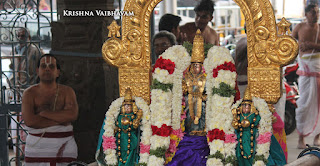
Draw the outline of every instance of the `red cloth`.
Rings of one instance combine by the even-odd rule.
[[[48,132],[36,134],[30,133],[30,135],[38,137],[51,138],[63,138],[67,137],[72,136],[74,135],[72,131],[68,132]]]

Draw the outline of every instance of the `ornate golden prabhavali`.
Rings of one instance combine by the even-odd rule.
[[[248,68],[248,84],[251,96],[264,98],[269,104],[277,102],[281,95],[281,67],[289,63],[294,60],[298,52],[298,44],[290,35],[288,23],[284,18],[277,26],[273,10],[269,0],[234,0],[240,7],[245,17],[247,30]],[[131,87],[134,95],[144,98],[148,103],[150,100],[150,83],[151,79],[150,68],[150,57],[151,53],[150,48],[150,17],[154,8],[162,0],[127,0],[124,9],[126,11],[133,11],[134,16],[129,16],[123,17],[122,24],[122,38],[118,39],[119,27],[114,21],[109,27],[109,35],[112,37],[106,41],[102,48],[103,56],[106,62],[119,68],[119,80],[120,96],[123,96],[126,88]]]

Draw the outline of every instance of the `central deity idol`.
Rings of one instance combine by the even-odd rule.
[[[203,70],[204,52],[203,38],[199,35],[196,35],[194,42],[191,60],[191,65],[188,67],[182,82],[183,93],[186,104],[186,109],[187,117],[185,123],[186,131],[189,135],[206,136],[205,127],[205,106],[206,96],[205,91],[206,75]]]

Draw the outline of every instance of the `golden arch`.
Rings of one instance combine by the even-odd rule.
[[[269,103],[276,103],[279,99],[281,95],[281,67],[289,63],[294,60],[298,52],[298,46],[296,40],[289,36],[289,28],[290,24],[284,19],[276,25],[274,13],[269,0],[235,0],[244,14],[247,25],[248,59],[248,83],[251,95],[263,98]],[[123,96],[127,87],[132,87],[133,93],[137,96],[143,97],[146,101],[150,101],[150,63],[150,17],[152,12],[155,7],[161,0],[127,0],[123,11],[133,12],[135,16],[129,16],[123,17],[122,24],[122,38],[117,38],[119,33],[119,26],[114,22],[108,27],[111,38],[104,43],[102,49],[103,57],[107,63],[114,65],[119,68],[119,84],[120,96]]]

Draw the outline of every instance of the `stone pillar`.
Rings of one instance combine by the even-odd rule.
[[[78,161],[89,163],[94,161],[94,157],[100,130],[104,117],[106,111],[113,100],[119,97],[117,69],[106,64],[101,55],[102,44],[106,40],[108,33],[107,26],[112,22],[113,17],[96,16],[95,10],[100,10],[104,11],[113,10],[113,6],[114,0],[61,0],[57,1],[58,14],[60,19],[56,22],[52,22],[52,48],[51,53],[57,56],[61,64],[62,69],[59,81],[60,83],[71,86],[75,90],[79,107],[79,118],[73,123],[74,127],[75,137],[78,147]],[[90,11],[94,12],[94,16],[71,16],[63,15],[65,11]]]

